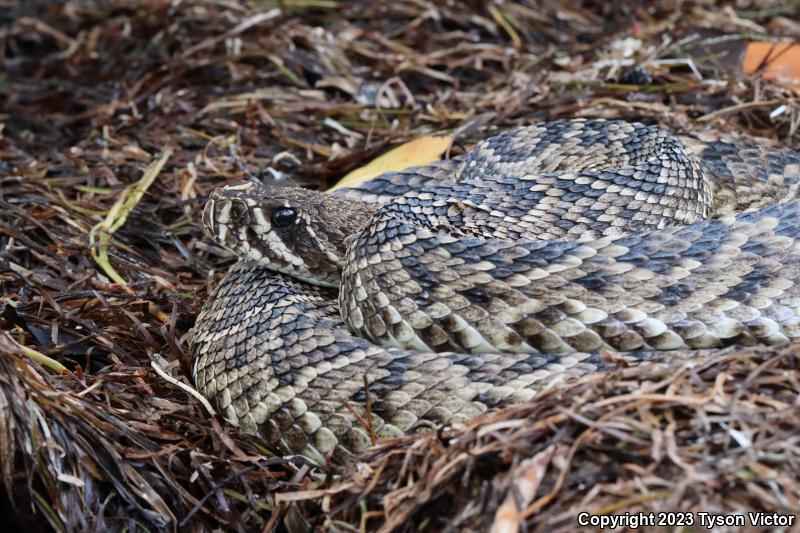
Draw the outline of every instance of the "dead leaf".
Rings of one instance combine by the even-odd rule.
[[[752,41],[747,44],[742,66],[745,74],[752,74],[760,70],[764,79],[773,80],[800,93],[800,44],[785,42],[778,43],[763,41]]]
[[[494,521],[491,529],[492,533],[516,533],[524,521],[524,515],[523,511],[534,497],[544,476],[555,451],[556,447],[552,445],[538,453],[533,457],[522,461],[512,474],[515,478],[508,490],[503,504],[497,509]]]

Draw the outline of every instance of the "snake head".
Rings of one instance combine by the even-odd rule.
[[[213,191],[204,209],[203,223],[207,233],[218,243],[231,250],[242,259],[255,262],[271,270],[284,273],[320,286],[338,287],[347,245],[346,238],[365,225],[373,212],[370,204],[295,187],[269,186],[247,181],[235,183]]]

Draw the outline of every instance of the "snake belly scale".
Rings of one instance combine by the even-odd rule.
[[[551,384],[615,367],[600,354],[610,349],[636,362],[731,345],[784,344],[800,337],[800,154],[790,149],[674,136],[654,126],[603,120],[563,120],[516,129],[485,140],[461,157],[386,175],[336,195],[243,181],[214,191],[203,214],[208,234],[241,258],[205,303],[192,333],[193,376],[199,390],[219,407],[228,420],[294,453],[345,460],[369,447],[375,437],[393,437],[427,426],[465,421],[489,409],[529,399]]]

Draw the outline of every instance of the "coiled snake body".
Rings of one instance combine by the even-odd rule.
[[[341,461],[371,445],[374,438],[396,436],[426,425],[464,421],[493,407],[525,400],[552,383],[614,366],[599,354],[607,350],[627,354],[632,361],[645,361],[661,350],[677,353],[732,345],[781,344],[800,337],[800,183],[800,154],[791,150],[675,137],[655,127],[616,121],[577,120],[552,122],[514,130],[483,141],[462,157],[383,176],[338,196],[298,189],[241,183],[214,191],[203,215],[209,234],[241,257],[202,308],[191,337],[197,388],[217,404],[228,420],[290,450],[319,459],[331,454]]]

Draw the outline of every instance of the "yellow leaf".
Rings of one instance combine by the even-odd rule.
[[[399,171],[414,166],[424,165],[438,159],[450,146],[453,139],[449,136],[426,136],[408,142],[391,150],[375,159],[368,164],[349,173],[336,184],[327,191],[332,192],[340,188],[356,186],[368,180],[388,172]]]
[[[128,216],[138,203],[157,177],[174,151],[169,147],[164,150],[159,160],[153,162],[146,168],[142,177],[136,182],[128,186],[121,191],[120,195],[107,213],[103,221],[93,226],[89,233],[90,252],[95,261],[102,269],[109,278],[120,285],[127,285],[127,283],[111,265],[108,252],[110,239],[114,232],[124,225]]]

